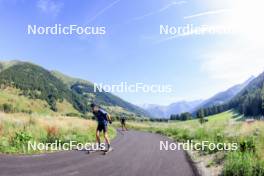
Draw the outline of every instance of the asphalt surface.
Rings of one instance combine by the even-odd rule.
[[[88,154],[86,151],[69,151],[29,156],[20,156],[0,155],[0,176],[191,176],[196,175],[195,171],[189,161],[189,160],[184,151],[179,150],[173,151],[160,151],[159,149],[160,141],[170,140],[160,135],[142,132],[130,131],[122,134],[118,131],[118,135],[112,143],[114,150],[104,156],[102,152],[96,152]]]

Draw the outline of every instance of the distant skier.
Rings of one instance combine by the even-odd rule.
[[[110,115],[105,111],[102,109],[97,105],[93,103],[91,105],[92,111],[97,120],[98,124],[96,131],[96,140],[100,148],[101,145],[100,140],[100,132],[104,131],[103,132],[104,134],[104,138],[107,145],[107,147],[106,151],[112,150],[111,146],[110,145],[110,141],[108,135],[108,127],[107,129],[108,121],[111,125],[112,121]]]
[[[127,132],[128,130],[126,126],[126,118],[123,114],[120,119],[121,124],[122,128],[122,131],[124,131],[124,128]]]

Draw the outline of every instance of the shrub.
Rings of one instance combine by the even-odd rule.
[[[217,142],[222,142],[224,139],[224,134],[222,133],[218,133],[214,135],[216,136],[214,137]]]
[[[258,161],[260,160],[256,161],[256,163],[253,168],[253,175],[264,176],[264,161]]]
[[[263,161],[259,160],[257,160],[255,155],[251,152],[230,152],[227,157],[227,159],[224,165],[223,175],[226,176],[264,176],[264,165]]]
[[[2,135],[3,131],[3,126],[4,125],[0,124],[0,137]]]
[[[80,114],[72,112],[64,114],[69,117],[80,117]]]
[[[52,143],[59,139],[59,129],[57,127],[53,126],[49,126],[46,128],[47,136],[46,142],[51,143]]]
[[[193,138],[192,136],[191,138],[190,131],[186,129],[182,129],[184,130],[180,130],[180,133],[178,135],[179,140],[184,142],[188,140],[192,140]]]
[[[209,135],[205,128],[198,128],[195,133],[195,137],[194,135],[195,139],[201,140],[199,139],[203,139],[203,140],[208,138]]]
[[[177,129],[169,128],[165,129],[160,128],[156,131],[160,134],[164,134],[170,137],[171,136],[177,136],[179,132],[178,133],[179,129]]]
[[[159,129],[155,131],[157,134],[163,134],[163,131],[160,129]]]
[[[15,109],[12,104],[9,104],[5,103],[1,105],[0,109],[6,113],[14,113],[15,111]]]
[[[18,148],[26,144],[28,144],[26,143],[32,139],[32,136],[28,133],[24,131],[18,131],[20,132],[16,132],[14,138],[13,136],[12,142],[13,146],[18,147]]]
[[[242,139],[239,143],[240,151],[243,152],[255,152],[256,150],[256,145],[253,137],[247,137],[249,138]]]
[[[93,117],[93,116],[86,114],[83,114],[79,115],[79,116],[85,119],[92,119]],[[113,120],[113,119],[112,118],[112,120]]]
[[[30,110],[22,109],[21,112],[24,113],[28,114],[32,114],[32,110]]]

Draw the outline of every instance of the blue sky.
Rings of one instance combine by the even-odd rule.
[[[117,95],[135,104],[167,104],[181,100],[189,100],[204,99],[235,84],[242,82],[252,75],[256,75],[264,70],[263,47],[263,26],[261,22],[263,2],[257,0],[241,2],[237,0],[206,0],[202,1],[196,0],[186,0],[181,1],[165,0],[156,1],[150,0],[69,0],[65,1],[57,0],[0,0],[0,60],[24,60],[38,64],[50,70],[57,70],[71,76],[85,79],[96,83],[117,84],[121,82],[153,84],[169,84],[173,86],[173,92],[164,94],[150,93],[118,93]],[[51,26],[58,24],[66,25],[75,24],[82,26],[106,26],[106,35],[98,36],[80,36],[76,35],[68,36],[41,35],[35,36],[27,34],[27,27],[29,25]],[[177,37],[162,36],[159,32],[160,25],[183,26],[187,24],[200,25],[219,25],[235,29],[235,33],[227,34],[221,34],[189,35]]]

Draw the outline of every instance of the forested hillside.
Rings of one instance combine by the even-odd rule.
[[[251,81],[249,85],[245,87],[242,91],[229,102],[229,107],[237,109],[238,111],[246,116],[259,116],[264,115],[264,73],[262,73],[256,78],[252,81]]]
[[[202,102],[199,106],[195,108],[193,112],[197,111],[199,109],[206,109],[215,106],[221,105],[228,102],[230,100],[235,96],[244,88],[254,79],[254,76],[251,76],[249,79],[244,82],[240,84],[235,85],[231,87],[224,91],[220,92],[216,94],[210,98]],[[208,113],[210,113],[209,111]]]
[[[0,82],[2,95],[11,96],[10,91],[7,93],[9,87],[16,88],[12,91],[17,93],[16,99],[21,99],[22,96],[30,98],[31,105],[33,102],[31,100],[41,100],[46,101],[51,111],[58,112],[58,104],[60,107],[63,102],[65,107],[69,107],[70,103],[80,114],[85,114],[90,110],[89,106],[91,102],[95,102],[105,107],[109,107],[114,114],[125,113],[135,116],[148,116],[148,114],[142,109],[132,104],[127,102],[116,96],[110,93],[104,92],[94,92],[94,84],[88,81],[71,77],[56,71],[50,71],[31,63],[16,61],[12,61],[10,62],[0,62]],[[1,104],[15,104],[20,107],[19,102],[13,98],[14,99],[7,98],[0,101]],[[24,98],[24,100],[28,107],[22,111],[34,111],[34,109],[30,109],[29,101]],[[12,100],[12,103],[8,102]],[[60,111],[63,107],[59,109]]]
[[[30,97],[32,99],[41,99],[46,101],[50,106],[53,111],[57,111],[56,102],[58,101],[62,102],[65,98],[69,102],[80,112],[84,113],[88,111],[88,106],[87,102],[84,98],[73,92],[69,90],[65,84],[54,76],[48,71],[36,65],[28,63],[20,63],[3,70],[0,74],[0,84],[3,88],[3,86],[13,86],[18,89],[22,90],[24,96]]]
[[[226,110],[230,109],[234,109],[238,111],[239,113],[244,115],[248,117],[258,118],[264,115],[264,72],[257,77],[249,82],[247,86],[246,86],[235,96],[229,101],[225,103],[220,105],[216,105],[205,108],[204,108],[199,109],[196,113],[197,117],[201,117],[215,114],[220,113]]]
[[[144,116],[148,116],[148,113],[146,112],[142,109],[130,103],[125,101],[118,97],[110,93],[106,92],[104,92],[94,91],[94,86],[90,84],[77,82],[71,86],[71,90],[72,90],[76,93],[83,96],[84,97],[89,101],[94,101],[100,104],[100,105],[111,106],[118,106],[123,108],[131,112],[133,112],[137,114],[138,116],[142,115]]]
[[[79,95],[83,97],[89,102],[95,102],[103,106],[111,106],[116,107],[114,106],[120,107],[127,111],[134,113],[138,116],[149,116],[149,115],[145,110],[126,101],[110,93],[104,91],[98,92],[100,91],[94,91],[94,84],[88,81],[81,79],[77,78],[73,78],[57,71],[52,71],[51,73],[62,81],[63,81],[63,83],[67,84],[70,89]]]

